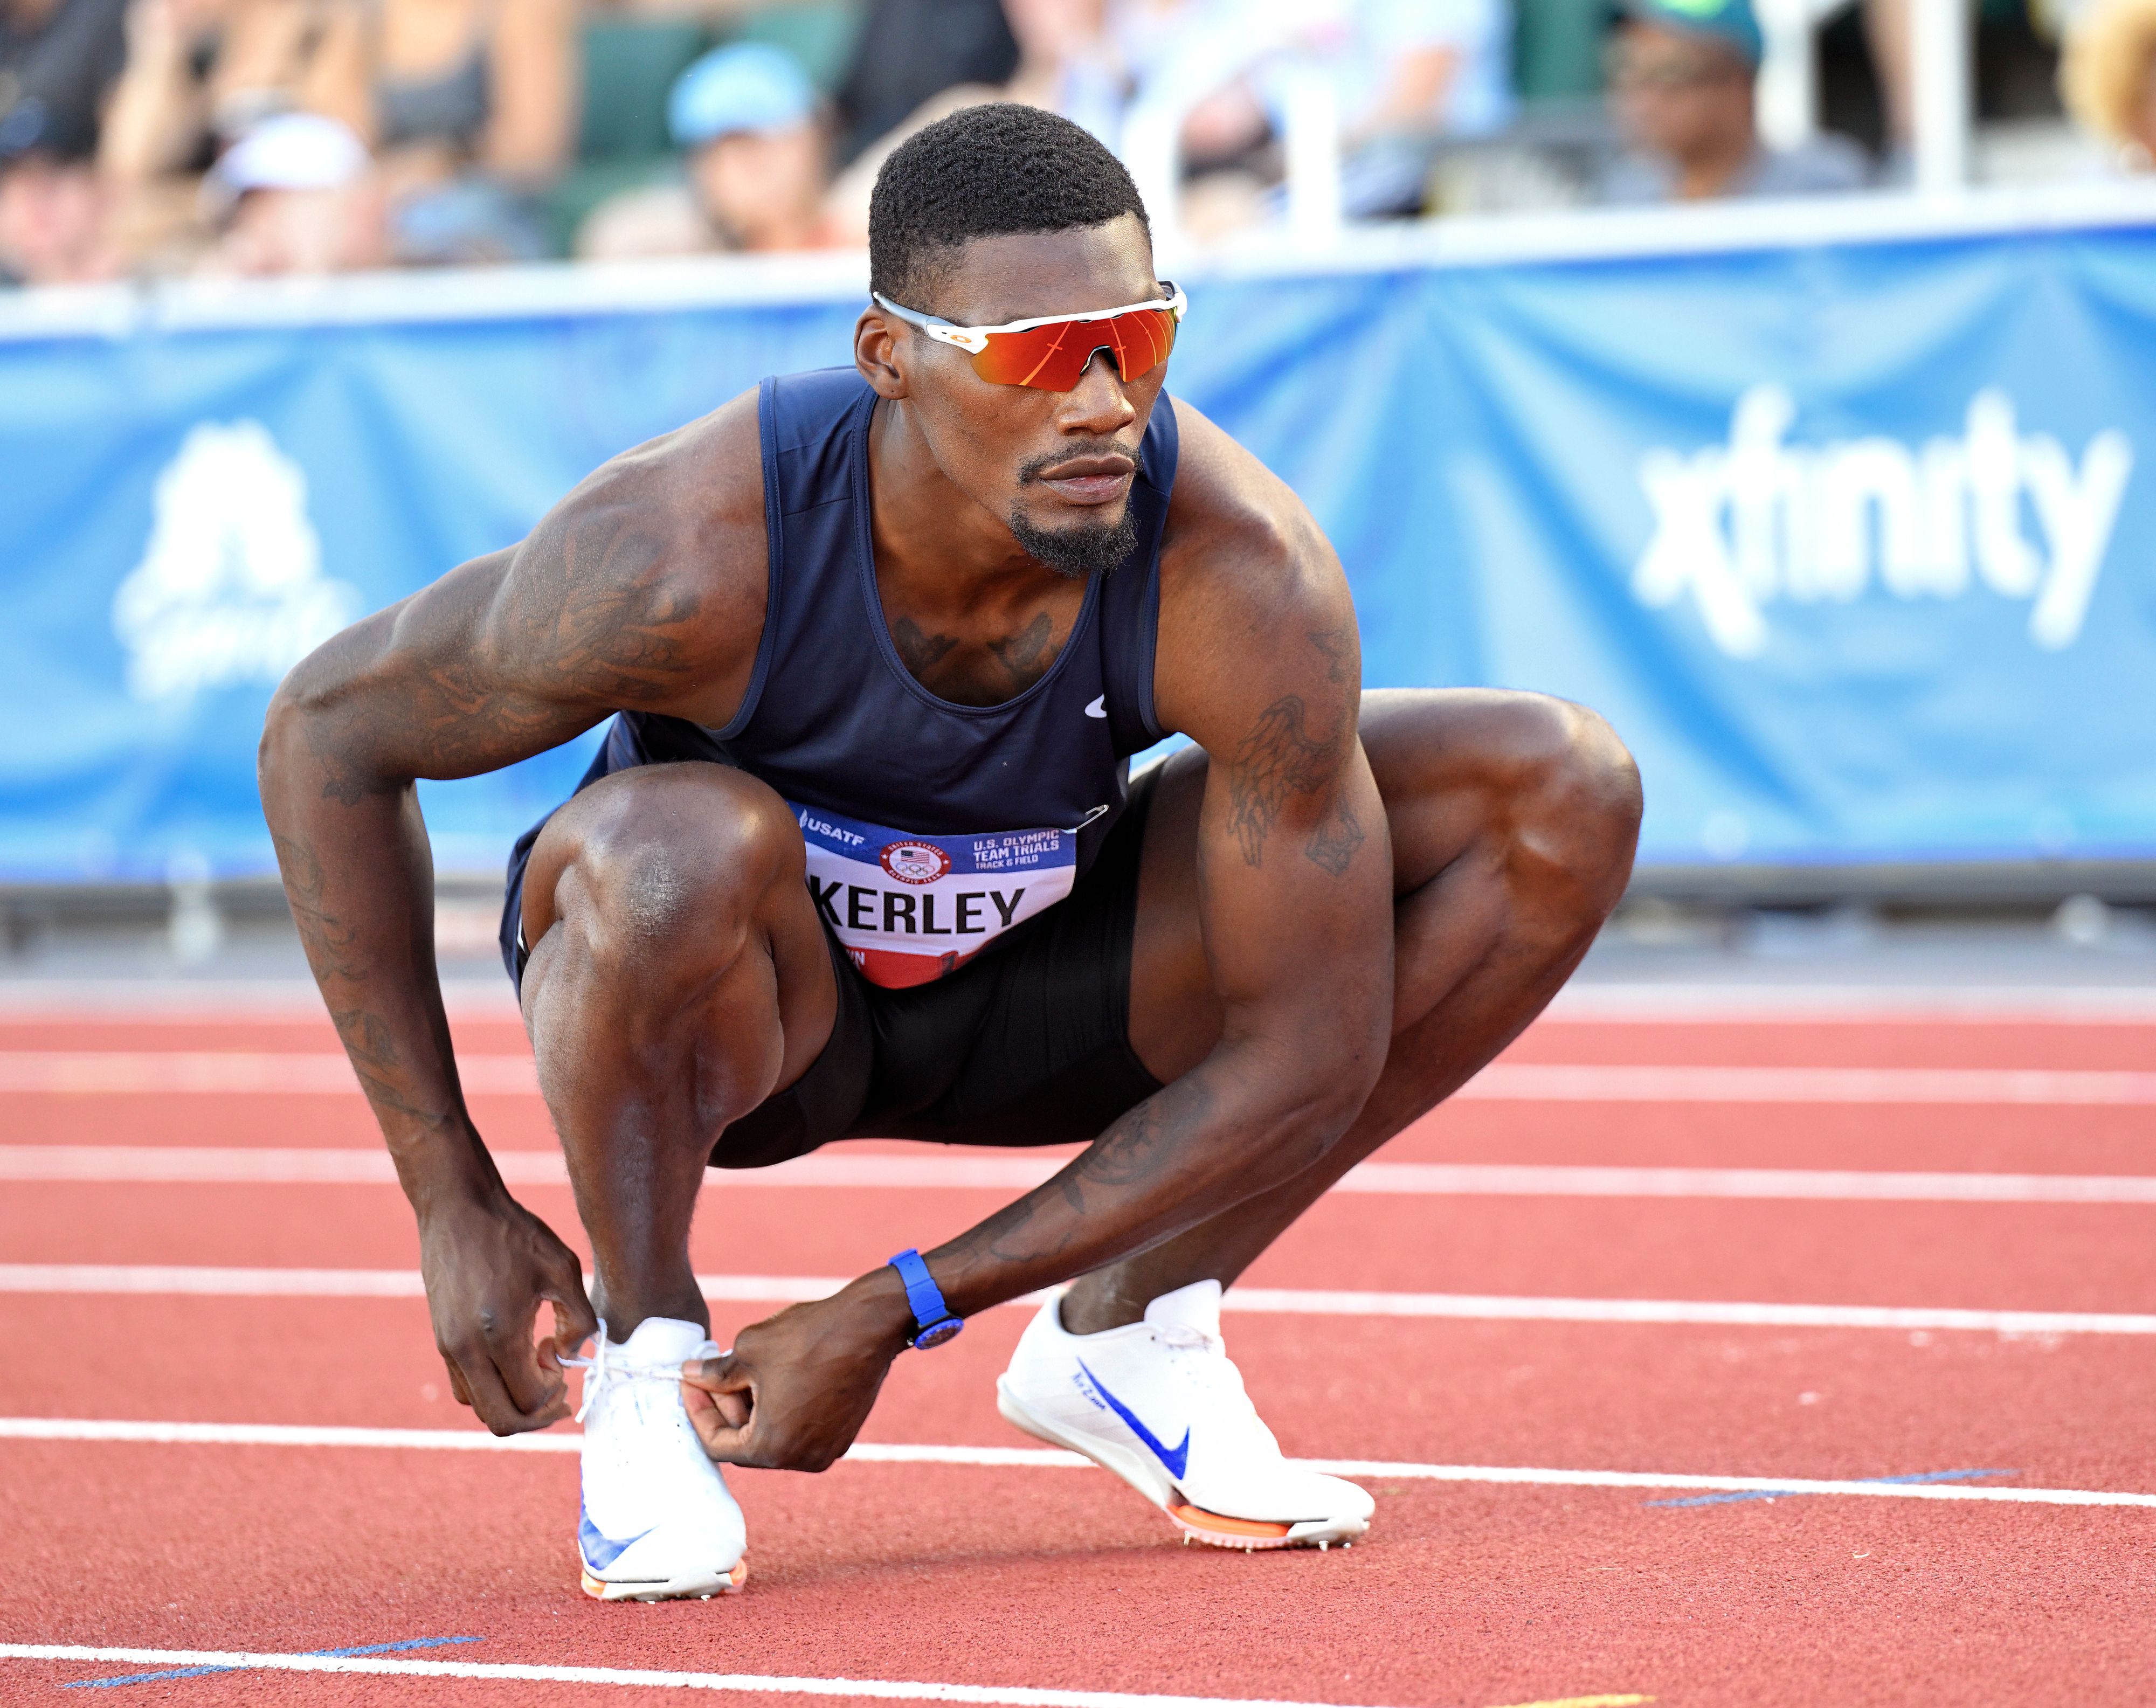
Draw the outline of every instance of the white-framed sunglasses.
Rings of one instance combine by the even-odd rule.
[[[1108,350],[1126,383],[1153,370],[1169,356],[1188,298],[1169,281],[1162,281],[1166,297],[1132,305],[1074,315],[1040,316],[988,326],[964,326],[902,306],[878,292],[871,295],[877,306],[926,332],[931,338],[969,352],[975,372],[988,382],[1067,392],[1075,387],[1095,352]]]

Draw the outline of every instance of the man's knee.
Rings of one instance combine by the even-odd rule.
[[[1636,763],[1606,721],[1589,708],[1547,696],[1521,695],[1512,709],[1512,735],[1502,763],[1508,783],[1500,809],[1517,860],[1563,880],[1582,905],[1599,918],[1616,904],[1630,876],[1644,800]]]
[[[764,784],[716,765],[643,767],[603,779],[575,798],[547,828],[531,864],[542,892],[526,902],[526,926],[545,931],[557,918],[577,931],[598,959],[640,967],[685,958],[700,963],[732,959],[773,888],[790,878],[798,885],[804,858],[799,833],[783,801]]]

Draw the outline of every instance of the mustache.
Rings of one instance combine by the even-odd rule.
[[[1068,441],[1056,451],[1031,459],[1020,465],[1017,473],[1019,485],[1039,482],[1046,469],[1087,457],[1122,456],[1136,464],[1139,463],[1142,438],[1127,444],[1111,437]]]

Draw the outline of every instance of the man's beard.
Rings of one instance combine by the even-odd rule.
[[[1137,529],[1130,494],[1127,492],[1121,515],[1114,523],[1089,522],[1051,531],[1033,525],[1024,517],[1020,506],[1014,505],[1007,521],[1014,536],[1028,555],[1054,573],[1075,581],[1109,574],[1137,547]],[[1140,448],[1104,439],[1069,444],[1055,452],[1030,459],[1017,471],[1021,489],[1036,483],[1045,470],[1083,455],[1116,454],[1137,460]]]
[[[1127,496],[1120,518],[1114,523],[1091,523],[1051,531],[1036,527],[1014,508],[1007,522],[1021,548],[1052,573],[1073,580],[1107,576],[1134,551],[1137,542],[1137,527],[1133,508]]]

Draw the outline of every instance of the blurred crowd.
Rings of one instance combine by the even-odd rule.
[[[1769,148],[1759,133],[1756,93],[1763,36],[1750,0],[0,0],[0,280],[31,284],[92,281],[145,273],[281,274],[576,256],[597,259],[860,245],[876,167],[911,131],[968,102],[1014,100],[1057,110],[1122,148],[1143,115],[1168,114],[1179,128],[1183,227],[1202,240],[1280,218],[1288,109],[1316,80],[1340,129],[1347,210],[1354,218],[1420,218],[1465,208],[1851,191],[1907,174],[1907,0],[1863,0],[1825,26],[1827,129],[1796,148]],[[2072,115],[2096,171],[2140,171],[2156,164],[2156,0],[1980,0],[1983,24],[2010,48],[1983,99]]]

